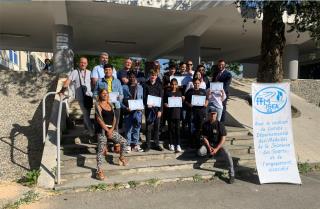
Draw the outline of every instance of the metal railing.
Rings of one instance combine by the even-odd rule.
[[[56,126],[57,127],[56,132],[56,138],[57,156],[56,178],[57,184],[60,184],[61,180],[60,180],[61,175],[60,154],[60,145],[61,139],[60,141],[61,133],[61,123],[62,105],[63,103],[67,103],[69,96],[65,96],[64,97],[60,97],[59,104],[58,114]],[[46,134],[47,136],[46,129],[46,111],[45,104],[46,98],[50,95],[54,95],[59,93],[57,92],[49,92],[44,96],[43,101],[42,107],[43,115],[43,143],[45,143],[46,139]],[[69,91],[68,90],[68,95],[69,95]]]

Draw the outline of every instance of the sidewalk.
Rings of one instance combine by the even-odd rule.
[[[302,98],[292,93],[291,94],[291,104],[295,107],[301,112],[301,116],[296,118],[292,119],[293,132],[295,148],[298,163],[299,162],[320,163],[320,154],[319,150],[320,144],[320,135],[319,131],[320,125],[320,108],[314,105],[309,103]],[[251,107],[248,103],[244,98],[244,93],[251,93],[251,82],[245,82],[233,81],[231,87],[233,88],[231,92],[232,95],[229,100],[227,110],[232,117],[237,119],[242,125],[252,131],[252,111]]]

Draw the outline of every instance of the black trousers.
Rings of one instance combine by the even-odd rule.
[[[206,118],[206,108],[202,108],[200,109],[192,109],[192,128],[190,136],[191,137],[190,142],[191,147],[199,148],[200,146],[200,138],[202,126]]]
[[[178,119],[169,119],[168,122],[169,138],[169,144],[174,145],[180,145],[180,120]]]
[[[147,148],[151,148],[151,139],[153,139],[156,146],[160,145],[159,144],[159,132],[160,122],[160,118],[156,118],[154,122],[150,124],[146,124],[146,142]]]
[[[225,99],[222,103],[223,105],[223,109],[221,118],[220,122],[225,122],[226,112],[227,100],[229,99]]]

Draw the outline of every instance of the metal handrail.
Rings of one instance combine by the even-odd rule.
[[[69,100],[66,100],[70,97],[69,95],[70,93],[68,88],[68,96],[60,97],[58,113],[57,124],[56,140],[57,152],[57,168],[56,172],[57,184],[60,184],[61,171],[60,158],[60,145],[61,139],[60,141],[61,133],[61,121],[62,107],[62,103],[65,103]],[[42,109],[43,115],[42,113],[43,119],[43,143],[45,143],[46,139],[46,115],[46,107],[45,109],[46,98],[50,95],[58,94],[60,92],[49,92],[43,97]]]
[[[59,107],[58,111],[57,126],[57,158],[57,171],[56,169],[57,184],[60,184],[61,171],[60,158],[60,138],[61,136],[60,131],[61,121],[62,107],[62,103],[66,103],[67,100],[64,100],[70,98],[67,96],[63,97],[65,98],[61,97],[60,98]]]

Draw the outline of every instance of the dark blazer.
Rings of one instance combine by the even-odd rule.
[[[219,82],[223,82],[223,88],[225,92],[227,97],[229,96],[229,87],[231,83],[232,78],[232,74],[227,70],[224,70],[224,71],[220,76],[217,81]],[[218,69],[217,71],[214,72],[212,79],[213,82],[216,82],[216,78],[219,73]]]

